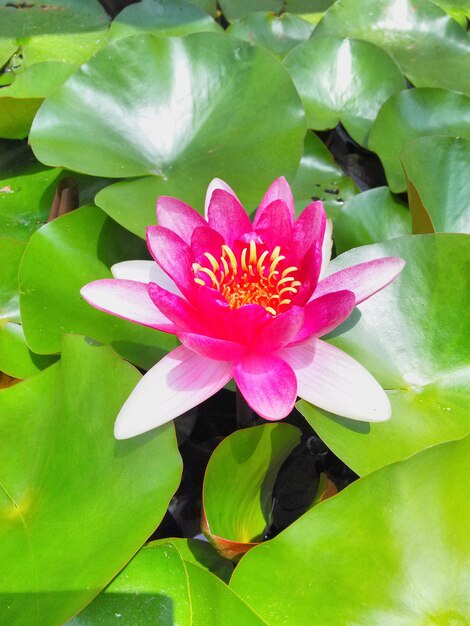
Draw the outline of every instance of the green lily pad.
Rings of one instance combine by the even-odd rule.
[[[217,626],[221,624],[242,624],[248,626],[261,626],[265,624],[234,592],[215,576],[191,561],[187,561],[170,539],[168,543],[154,542],[143,548],[107,588],[92,604],[70,622],[70,626],[108,626],[115,623],[125,626],[172,626],[176,624],[180,626],[202,625],[207,626]]]
[[[231,561],[221,557],[217,551],[205,540],[181,538],[170,537],[158,540],[152,542],[147,545],[155,545],[170,544],[176,548],[183,559],[192,563],[212,573],[228,584],[229,579],[233,572],[234,567]]]
[[[430,219],[433,231],[438,232],[461,232],[470,233],[470,180],[468,174],[470,159],[470,140],[448,137],[422,137],[406,144],[401,154],[401,160],[408,180],[420,198],[418,203],[410,202],[410,207],[413,218],[414,232],[422,232],[419,227],[423,219]]]
[[[407,263],[401,275],[388,287],[361,304],[349,319],[330,335],[331,342],[356,358],[374,375],[387,392],[392,406],[392,416],[389,421],[380,423],[357,422],[322,411],[303,401],[298,403],[299,409],[326,444],[358,474],[363,475],[396,460],[400,460],[431,445],[463,437],[470,432],[468,413],[470,394],[468,379],[470,368],[470,311],[467,301],[470,271],[470,236],[462,234],[436,234],[403,237],[379,244],[354,249],[336,258],[328,267],[328,273],[359,263],[386,256],[401,256]]]
[[[305,128],[301,103],[288,74],[267,51],[218,33],[195,33],[183,38],[158,38],[151,35],[138,35],[116,41],[96,55],[47,99],[36,116],[30,136],[31,146],[40,160],[49,164],[59,164],[89,174],[116,177],[151,175],[181,191],[178,196],[185,197],[185,189],[197,190],[196,206],[202,206],[207,186],[214,176],[225,178],[236,190],[243,202],[254,205],[275,177],[282,174],[292,177],[300,159]],[[127,221],[133,226],[136,221],[135,214],[141,211],[146,214],[138,219],[141,224],[148,224],[148,209],[133,202],[127,209]],[[102,114],[105,107],[112,116],[112,127]]]
[[[110,39],[117,39],[140,33],[150,33],[161,36],[182,36],[197,32],[219,32],[223,29],[207,13],[185,0],[174,0],[170,3],[166,0],[143,0],[136,4],[132,4],[123,9],[112,22],[109,33]]]
[[[116,441],[113,436],[113,422],[121,406],[139,379],[139,374],[132,366],[118,358],[108,347],[99,347],[81,337],[67,336],[64,342],[61,361],[24,382],[0,391],[1,471],[0,510],[0,554],[2,565],[0,576],[0,609],[3,622],[20,626],[60,624],[70,618],[96,595],[140,547],[162,518],[180,479],[181,467],[173,426],[169,424],[144,436],[142,440]]]
[[[383,106],[380,110],[371,132],[369,140],[369,148],[378,154],[384,167],[388,183],[392,191],[401,192],[406,190],[406,180],[400,160],[400,154],[405,144],[415,138],[422,136],[446,135],[470,138],[470,98],[464,95],[440,89],[412,89],[392,96]]]
[[[315,37],[297,47],[284,59],[284,65],[290,74],[305,106],[308,126],[316,130],[331,129],[341,122],[353,139],[362,145],[366,145],[369,132],[381,106],[388,98],[406,87],[406,82],[399,68],[389,55],[372,44],[362,41],[327,36]]]
[[[79,200],[83,205],[92,202],[97,191],[109,183],[109,179],[105,179],[75,174],[59,168],[48,168],[37,163],[27,161],[24,166],[6,167],[0,174],[1,179],[0,194],[0,237],[10,237],[27,242],[36,230],[46,223],[51,211],[57,187],[63,179],[73,179],[69,182],[77,185]]]
[[[97,0],[28,0],[29,2],[0,0],[0,42],[5,41],[15,42],[16,47],[20,47],[24,64],[28,67],[36,63],[51,61],[80,65],[105,43],[109,19],[105,11]]]
[[[252,13],[270,11],[276,13],[287,12],[301,14],[307,14],[323,13],[335,0],[238,0],[220,0],[219,4],[226,19],[231,22],[242,18]]]
[[[217,12],[217,0],[191,0],[191,3],[203,11],[212,16],[215,16]]]
[[[470,52],[470,42],[466,30],[459,25],[439,7],[428,0],[345,0],[336,3],[327,11],[315,30],[314,36],[330,34],[342,37],[349,37],[370,42],[382,48],[394,58],[410,81],[417,87],[439,87],[459,91],[470,95],[470,74],[468,70],[468,59]]]
[[[0,320],[20,321],[18,293],[18,270],[25,248],[25,243],[17,240],[4,237],[0,237]]]
[[[315,626],[383,625],[410,625],[427,624],[465,626],[470,620],[470,606],[468,595],[470,560],[468,529],[470,522],[470,486],[467,469],[470,450],[470,438],[462,441],[442,444],[400,463],[394,464],[358,481],[336,496],[308,512],[273,540],[254,549],[241,560],[231,580],[231,587],[271,626],[290,624]]]
[[[442,8],[452,17],[460,23],[466,29],[466,19],[470,17],[470,0],[433,0],[434,3],[438,5]]]
[[[379,187],[359,194],[351,198],[346,202],[334,224],[334,238],[336,250],[338,254],[355,247],[382,242],[411,233],[411,218],[410,213],[406,206],[392,195],[387,187]]]
[[[277,474],[281,466],[300,439],[300,431],[291,425],[282,423],[273,423],[242,429],[233,433],[222,441],[213,453],[206,469],[203,491],[203,507],[209,536],[218,546],[218,539],[245,544],[260,541],[269,522],[269,517],[272,507],[272,491]]]
[[[258,12],[249,14],[240,20],[233,23],[227,30],[228,34],[247,41],[251,43],[255,43],[269,50],[277,57],[281,59],[296,46],[309,38],[314,28],[312,24],[296,15],[285,13],[278,16],[271,12],[267,13]]]
[[[38,355],[32,352],[27,346],[21,324],[1,320],[0,323],[0,371],[5,373],[13,378],[24,379],[36,374],[56,361],[56,357],[47,355]]]
[[[305,137],[304,152],[296,175],[292,183],[296,211],[297,215],[313,200],[321,200],[329,217],[334,220],[340,212],[345,201],[357,194],[359,190],[353,180],[347,176],[336,162],[326,146],[313,132],[308,132]]]
[[[111,277],[109,267],[116,262],[136,258],[146,258],[145,244],[117,225],[96,207],[84,207],[52,221],[33,235],[24,254],[19,276],[21,294],[20,303],[23,328],[29,347],[35,352],[42,354],[56,353],[60,350],[62,333],[67,332],[87,335],[98,341],[111,344],[118,353],[140,366],[147,369],[177,344],[173,336],[123,320],[94,309],[81,298],[79,291],[87,283],[97,279]]]

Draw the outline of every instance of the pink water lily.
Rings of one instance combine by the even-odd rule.
[[[290,413],[298,396],[332,413],[358,420],[379,421],[389,419],[391,411],[387,396],[373,376],[352,357],[319,338],[332,330],[348,318],[355,306],[389,284],[402,270],[404,262],[401,258],[387,257],[346,268],[322,279],[331,251],[331,225],[320,202],[310,203],[296,220],[291,189],[284,178],[279,178],[268,188],[252,223],[232,189],[220,179],[213,180],[207,192],[205,218],[184,202],[170,197],[159,197],[157,205],[158,225],[147,228],[147,245],[155,261],[130,261],[117,264],[112,269],[114,278],[92,282],[81,290],[83,297],[96,308],[135,322],[176,335],[182,344],[167,355],[144,375],[121,410],[116,422],[115,435],[120,439],[138,435],[177,417],[217,392],[233,377],[239,389],[252,409],[265,420],[280,420]]]

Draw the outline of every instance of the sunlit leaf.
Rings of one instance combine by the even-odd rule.
[[[470,155],[470,141],[462,138],[440,137],[422,137],[405,145],[401,155],[401,160],[408,180],[419,195],[420,202],[409,202],[413,220],[414,232],[424,232],[418,227],[422,221],[421,212],[425,212],[435,232],[461,232],[470,233],[470,179],[469,175]]]
[[[406,190],[406,179],[400,159],[401,152],[405,144],[415,138],[423,136],[445,135],[470,138],[470,98],[462,94],[439,89],[414,89],[402,92],[392,97],[384,104],[379,113],[370,134],[369,148],[378,154],[384,167],[388,183],[392,191],[401,192]]]
[[[362,145],[366,145],[369,131],[382,104],[391,96],[406,87],[405,80],[399,68],[390,56],[372,44],[361,41],[326,36],[313,38],[295,48],[284,60],[284,65],[292,77],[304,104],[307,117],[307,124],[311,129],[320,130],[331,129],[341,122],[353,139]]]
[[[3,623],[21,626],[62,624],[92,599],[123,566],[144,542],[162,518],[180,479],[181,463],[172,424],[167,425],[136,440],[116,441],[113,436],[113,424],[118,411],[140,376],[132,366],[122,361],[107,347],[98,347],[82,337],[68,336],[65,341],[60,362],[24,382],[0,391],[0,443],[1,449],[0,532],[0,611]]]
[[[463,626],[470,620],[468,594],[470,563],[468,532],[470,521],[470,483],[467,472],[470,443],[468,439],[439,445],[402,462],[389,466],[351,485],[338,495],[308,512],[273,540],[250,551],[238,565],[231,580],[231,585],[270,626],[290,624],[316,626],[331,624],[335,626],[370,625],[452,624]]]
[[[351,354],[367,368],[387,391],[392,407],[391,420],[380,423],[357,422],[329,414],[301,401],[297,406],[328,446],[355,471],[362,475],[435,444],[462,437],[470,432],[468,408],[470,399],[468,376],[470,369],[470,310],[467,304],[470,281],[470,235],[437,234],[403,237],[379,244],[357,248],[339,256],[328,266],[328,273],[372,259],[387,256],[398,256],[406,260],[406,266],[398,278],[385,289],[361,304],[348,320],[331,335],[331,342]]]
[[[334,240],[337,254],[339,254],[354,247],[381,242],[411,233],[411,216],[406,206],[392,195],[387,187],[380,187],[366,191],[351,198],[346,202],[334,224]]]

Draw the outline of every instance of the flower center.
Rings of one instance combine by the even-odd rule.
[[[231,309],[235,309],[247,304],[257,304],[262,306],[273,316],[279,314],[289,306],[301,283],[294,278],[299,268],[284,263],[286,257],[281,254],[281,249],[278,245],[271,252],[263,245],[250,241],[249,245],[245,247],[237,255],[226,243],[222,246],[221,255],[218,260],[209,252],[204,253],[207,264],[193,263],[194,280],[197,284],[209,287],[216,290],[223,295]],[[258,246],[263,248],[261,255]]]

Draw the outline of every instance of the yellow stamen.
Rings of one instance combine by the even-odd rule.
[[[222,246],[222,250],[228,257],[230,261],[232,268],[233,272],[236,273],[237,271],[237,261],[235,256],[232,250],[225,244],[223,245]]]
[[[213,282],[213,286],[217,289],[219,289],[220,285],[219,281],[218,281],[216,276],[213,271],[208,268],[204,267],[201,267],[200,272],[203,272],[207,274],[212,281]]]
[[[256,264],[257,260],[257,255],[256,244],[252,239],[250,242],[250,250],[249,263],[252,264]]]
[[[195,278],[194,281],[198,284],[202,286],[206,286],[206,284],[203,279],[199,278]]]
[[[241,262],[242,268],[246,271],[248,271],[248,268],[246,264],[247,249],[245,247],[242,251],[241,256]]]
[[[211,263],[213,271],[215,272],[221,269],[219,264],[213,255],[209,252],[205,252],[204,255],[209,261]]]

